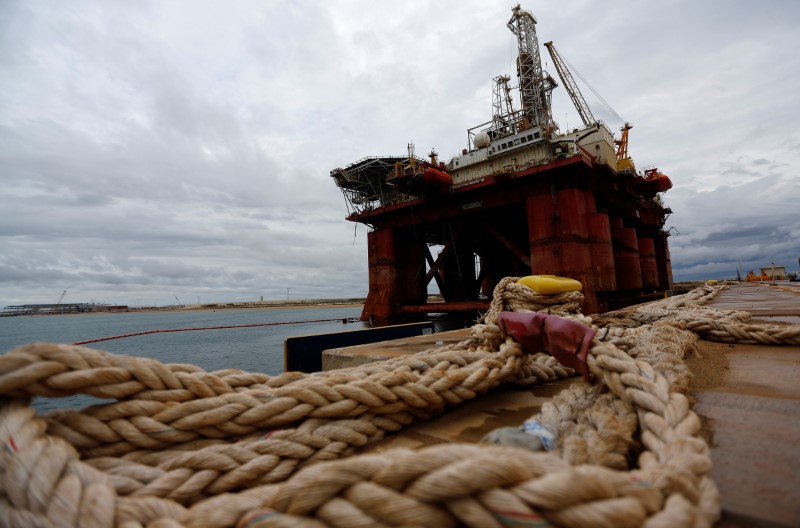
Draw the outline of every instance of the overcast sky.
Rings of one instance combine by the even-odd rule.
[[[404,154],[407,141],[415,141],[419,154],[435,147],[446,160],[466,145],[466,129],[490,119],[492,77],[514,73],[515,40],[506,26],[514,3],[482,0],[383,2],[371,0],[260,1],[34,1],[0,0],[0,305],[56,302],[66,289],[65,301],[138,305],[269,299],[365,296],[367,291],[366,228],[346,221],[345,200],[329,176],[330,170],[369,155]],[[800,31],[799,1],[536,1],[522,4],[537,16],[539,41],[553,40],[560,53],[624,119],[633,123],[629,150],[639,169],[656,165],[675,182],[664,200],[674,212],[668,222],[675,280],[721,278],[774,262],[796,271],[800,254]],[[564,129],[580,123],[561,87],[554,96],[554,116]],[[589,106],[616,132],[622,123],[583,87]]]

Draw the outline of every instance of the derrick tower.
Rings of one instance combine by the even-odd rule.
[[[551,101],[552,91],[556,86],[555,80],[544,71],[542,67],[536,28],[536,18],[518,4],[512,10],[512,15],[507,26],[517,38],[518,53],[517,64],[517,72],[522,110],[528,126],[537,126],[546,131],[552,131],[554,127],[551,108]]]

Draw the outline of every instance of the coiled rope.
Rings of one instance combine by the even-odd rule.
[[[418,419],[424,419],[504,383],[536,384],[573,374],[548,354],[528,354],[493,322],[511,305],[517,310],[546,311],[586,323],[592,322],[571,306],[577,299],[541,299],[507,279],[500,283],[485,323],[473,326],[471,338],[460,343],[350,369],[313,374],[286,373],[275,377],[232,369],[208,373],[193,365],[168,364],[67,345],[33,344],[13,350],[0,359],[0,513],[2,526],[243,526],[493,526],[553,524],[567,526],[710,526],[719,516],[719,497],[710,475],[709,447],[699,434],[700,422],[687,400],[688,372],[680,359],[692,350],[699,331],[709,339],[762,339],[793,345],[800,328],[745,324],[742,313],[715,311],[701,305],[718,294],[722,287],[708,287],[625,314],[609,314],[594,321],[599,328],[586,362],[595,383],[577,382],[522,425],[522,434],[538,434],[548,452],[535,453],[503,445],[448,445],[354,456],[355,451]],[[61,410],[39,417],[28,404],[32,395],[61,396],[78,393],[118,400],[79,411]],[[703,325],[687,314],[702,314]],[[716,327],[704,320],[725,321]]]

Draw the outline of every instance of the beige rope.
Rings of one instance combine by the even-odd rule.
[[[499,286],[485,324],[473,327],[473,336],[462,343],[351,369],[308,375],[289,373],[274,377],[231,370],[208,373],[189,365],[170,365],[64,345],[31,345],[0,357],[0,481],[0,524],[11,526],[86,525],[109,526],[308,526],[447,525],[495,526],[542,521],[568,526],[710,526],[719,515],[719,496],[711,480],[708,445],[699,437],[700,424],[685,395],[688,373],[680,358],[692,351],[697,334],[787,343],[797,334],[753,324],[740,312],[715,311],[702,306],[722,289],[708,287],[627,313],[605,314],[589,355],[589,369],[601,385],[575,384],[531,418],[557,439],[550,453],[533,453],[511,447],[446,445],[416,451],[392,450],[376,455],[350,456],[358,447],[505,382],[531,384],[573,374],[547,355],[527,356],[492,323],[501,310],[546,311],[588,323],[592,321],[577,312],[581,294],[544,299],[507,278]],[[78,393],[119,399],[115,403],[36,417],[26,398],[33,395],[64,395]],[[638,451],[638,469],[627,464]]]
[[[628,328],[657,321],[690,331],[708,340],[729,343],[770,345],[771,346],[800,346],[800,325],[750,324],[752,317],[748,312],[716,309],[703,305],[718,296],[725,286],[716,286],[704,285],[684,295],[673,297],[639,306],[631,312],[611,312],[595,319],[593,323],[616,328]]]
[[[412,512],[426,517],[391,519],[391,524],[474,525],[475,518],[499,520],[503,515],[527,520],[535,515],[557,524],[603,526],[642,525],[648,513],[659,511],[662,497],[669,498],[670,508],[660,512],[661,523],[693,519],[693,524],[710,525],[719,514],[715,487],[707,485],[710,462],[707,445],[697,438],[700,423],[696,415],[689,410],[686,398],[670,392],[668,381],[645,362],[634,360],[610,344],[598,344],[592,350],[591,370],[621,399],[637,404],[643,429],[642,442],[659,458],[643,455],[640,461],[643,470],[622,478],[592,466],[586,474],[576,475],[574,469],[526,473],[537,462],[519,456],[519,450],[502,455],[485,450],[461,456],[458,451],[466,446],[449,446],[447,451],[430,448],[431,458],[425,458],[419,450],[403,456],[394,451],[391,457],[355,457],[348,466],[319,465],[302,472],[285,484],[264,504],[269,510],[260,509],[245,515],[244,519],[286,514],[268,525],[304,525],[303,516],[329,521],[319,508],[336,498],[342,509],[358,515],[365,525],[387,519],[383,509],[376,518],[368,505],[377,502],[376,495],[404,505],[401,511],[408,516]],[[649,482],[652,487],[645,500],[627,498],[625,492],[608,486],[608,482],[619,482],[624,489],[632,489],[632,482]],[[515,504],[512,510],[501,509],[489,500],[483,502],[478,498],[485,489],[493,489],[495,497],[505,493],[494,488],[511,489],[502,504]],[[413,476],[416,461],[421,472],[420,483],[391,479],[392,471]],[[330,481],[336,483],[312,496],[299,492],[313,482],[318,485]],[[459,507],[450,504],[469,501],[469,517],[459,517]],[[436,461],[448,461],[458,461],[444,469]],[[391,483],[388,489],[377,487],[385,481]],[[591,474],[602,474],[603,478],[590,479]],[[424,502],[419,508],[410,501]]]
[[[639,498],[656,508],[659,499],[657,490],[639,488],[626,477],[598,468],[573,468],[551,455],[528,453],[516,449],[462,445],[428,447],[421,450],[394,450],[391,457],[371,455],[357,457],[347,466],[344,461],[316,466],[302,472],[272,493],[262,506],[243,515],[240,526],[320,526],[311,520],[312,515],[326,526],[340,525],[342,514],[346,514],[349,525],[430,526],[498,526],[547,520],[559,525],[638,526],[646,518],[646,511]],[[268,522],[259,525],[260,515]]]
[[[580,306],[584,299],[584,295],[579,292],[570,292],[554,295],[546,295],[540,294],[524,285],[517,283],[518,277],[506,277],[499,282],[494,291],[490,307],[484,318],[484,322],[488,324],[494,324],[502,311],[526,312],[542,312],[550,314],[577,317],[583,317],[580,313]],[[590,320],[586,318],[586,323]]]
[[[692,331],[708,340],[728,343],[755,344],[775,346],[800,346],[800,325],[786,326],[776,325],[731,323],[712,319],[714,318],[695,319],[690,316],[678,315],[673,318],[675,325]]]
[[[592,349],[591,370],[620,398],[637,406],[643,431],[642,441],[650,449],[640,457],[641,470],[620,473],[594,466],[573,468],[549,454],[526,454],[518,450],[501,451],[475,446],[441,446],[420,451],[394,451],[390,454],[360,456],[343,461],[312,466],[267,493],[263,504],[245,513],[232,506],[240,526],[337,526],[344,515],[356,525],[386,524],[500,526],[503,520],[528,521],[541,518],[558,525],[640,526],[650,514],[659,513],[655,521],[674,526],[709,526],[719,515],[718,495],[708,479],[710,464],[707,445],[697,437],[700,419],[689,410],[687,398],[669,391],[669,383],[647,363],[633,359],[610,344],[598,344]],[[187,511],[187,520],[202,510]],[[399,506],[390,510],[387,504]]]
[[[52,420],[82,435],[85,441],[73,440],[79,447],[113,446],[113,452],[102,452],[107,456],[115,456],[135,448],[160,449],[204,438],[223,438],[249,435],[308,418],[355,418],[368,412],[375,415],[391,415],[417,408],[441,408],[447,403],[457,403],[469,399],[517,373],[523,355],[517,343],[510,341],[501,346],[499,352],[467,351],[459,355],[451,351],[439,352],[424,357],[411,356],[392,363],[392,370],[336,372],[328,376],[307,377],[271,390],[252,389],[178,403],[172,402],[127,401],[90,408],[84,413],[67,412],[53,415]],[[39,385],[48,386],[49,379]]]
[[[573,374],[549,356],[537,353],[521,368],[521,349],[513,342],[504,343],[499,333],[479,326],[474,332],[476,337],[461,344],[465,350],[455,353],[448,347],[344,371],[297,377],[290,383],[279,383],[276,390],[251,389],[180,403],[169,401],[129,400],[89,408],[81,412],[71,410],[57,411],[47,416],[49,432],[68,439],[91,465],[112,474],[112,484],[120,495],[166,497],[186,505],[214,494],[258,484],[281,481],[302,465],[349,455],[354,449],[381,438],[385,431],[395,431],[417,418],[428,418],[445,406],[471,398],[504,380],[527,384]],[[260,395],[269,402],[286,395],[302,395],[295,407],[316,403],[323,395],[344,394],[358,405],[340,405],[339,412],[350,419],[307,418],[297,429],[274,430],[229,444],[217,438],[221,425],[238,433],[253,433],[254,428],[238,429],[235,419],[220,420],[220,413],[241,402],[249,403]],[[89,356],[97,364],[96,356],[108,361],[110,355],[67,347],[67,358]],[[29,365],[40,348],[28,347],[9,353],[9,361],[14,363],[16,354],[24,354]],[[51,362],[58,354],[51,345],[40,349],[45,361]],[[148,359],[145,366],[152,370],[176,370]],[[47,389],[51,380],[40,374],[33,387]],[[481,339],[499,346],[501,353],[482,350]],[[220,384],[211,374],[204,378],[208,384]],[[95,375],[80,363],[86,378]],[[258,424],[274,425],[271,416]],[[77,384],[72,390],[81,391],[85,385]],[[359,408],[373,410],[358,415]],[[330,397],[320,403],[330,405]]]
[[[269,387],[279,387],[307,376],[301,373],[288,373],[272,378],[264,374],[250,373],[234,369],[230,369],[214,373],[207,373],[195,365],[175,364],[165,365],[153,359],[116,355],[79,346],[38,343],[21,347],[3,356],[0,362],[0,394],[11,396],[35,395],[57,397],[83,393],[102,398],[120,399],[137,397],[141,399],[179,402],[231,393],[237,389],[261,385]]]

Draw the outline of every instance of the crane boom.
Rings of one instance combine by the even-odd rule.
[[[553,131],[555,127],[551,111],[551,102],[552,90],[558,85],[542,68],[537,35],[535,27],[536,23],[535,17],[518,5],[512,9],[512,16],[507,25],[516,36],[518,45],[517,72],[519,80],[519,88],[523,112],[528,126],[540,126],[545,133]]]
[[[564,85],[585,126],[593,125],[597,121],[594,117],[567,66],[554,46],[552,40],[544,44],[548,51],[553,61],[558,74]]]
[[[620,140],[615,140],[615,144],[617,145],[616,159],[619,162],[629,157],[628,154],[628,134],[629,130],[634,127],[626,121],[621,129],[622,134]]]
[[[626,121],[621,129],[621,139],[613,141],[617,146],[616,156],[617,166],[617,171],[634,174],[636,173],[635,165],[628,153],[628,136],[629,130],[634,127]]]

